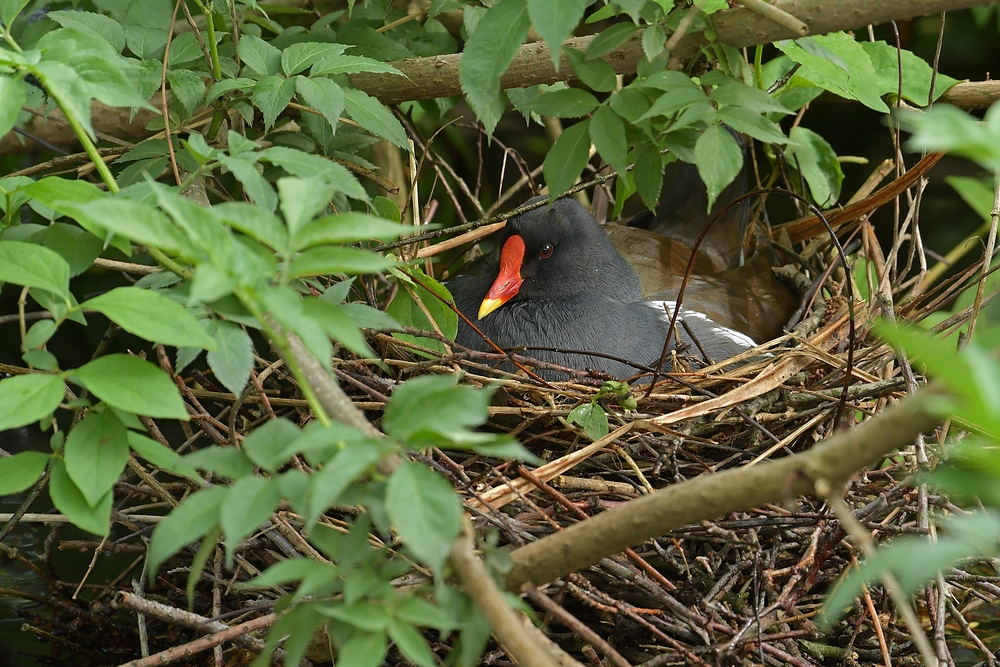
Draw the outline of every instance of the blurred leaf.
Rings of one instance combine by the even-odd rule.
[[[396,646],[405,657],[419,667],[436,667],[438,661],[430,649],[421,632],[412,625],[395,619],[391,619],[388,626],[388,634]],[[546,0],[537,0],[544,3]]]
[[[434,331],[435,325],[445,337],[451,340],[457,335],[458,325],[458,316],[444,301],[451,301],[451,296],[442,284],[415,267],[411,267],[406,270],[416,280],[408,284],[400,283],[400,288],[386,310],[386,314],[402,326],[408,326],[427,331]],[[410,342],[440,353],[445,351],[444,344],[437,340],[424,337],[416,337],[405,334],[392,334],[398,339]],[[433,326],[424,311],[425,311],[435,320]],[[419,305],[415,300],[415,296],[421,300]]]
[[[903,127],[914,133],[906,145],[912,150],[922,150],[947,152],[971,159],[990,172],[1000,169],[1000,105],[994,104],[986,113],[982,122],[956,107],[941,104],[926,112],[900,113],[899,118]]]
[[[4,136],[11,130],[15,123],[22,107],[27,103],[27,88],[23,78],[4,75],[0,79],[0,136]]]
[[[215,343],[204,331],[192,315],[183,307],[171,299],[157,292],[131,287],[119,287],[84,302],[80,307],[97,310],[127,331],[148,340],[174,346],[191,346],[210,350],[215,349]]]
[[[563,51],[580,81],[593,90],[601,92],[612,92],[617,86],[617,76],[612,66],[606,61],[602,59],[587,59],[581,51],[564,46]]]
[[[835,153],[830,145],[824,138],[807,128],[797,126],[792,129],[789,137],[790,141],[788,149],[795,158],[789,161],[793,167],[800,171],[808,186],[811,198],[816,205],[822,208],[831,206],[838,200],[843,179],[843,174]]]
[[[338,502],[344,491],[361,476],[370,470],[385,456],[392,451],[392,444],[387,441],[370,440],[354,442],[345,446],[328,461],[320,472],[312,476],[309,486],[309,512],[306,518],[307,525],[312,526],[320,516]]]
[[[588,162],[590,142],[589,133],[590,120],[587,119],[564,129],[546,156],[543,165],[543,170],[551,201],[569,189],[580,175]]]
[[[589,92],[573,88],[566,88],[543,93],[533,100],[523,105],[523,109],[545,116],[552,116],[562,118],[573,118],[583,116],[594,110],[598,105],[597,99]]]
[[[386,487],[386,508],[393,525],[408,549],[422,562],[436,571],[442,566],[460,529],[462,507],[451,483],[423,465],[405,461],[391,474]]]
[[[7,495],[19,493],[33,486],[39,478],[50,460],[50,456],[41,452],[25,451],[8,456],[0,457],[0,495]]]
[[[95,411],[91,410],[82,421],[71,429],[65,443],[64,457],[67,472],[90,506],[94,507],[107,494],[113,492],[113,487],[123,470],[128,457],[129,449],[125,427],[111,410]]]
[[[96,359],[72,371],[68,374],[108,405],[138,414],[156,418],[178,419],[186,422],[189,417],[176,386],[162,370],[147,361],[123,354],[110,354]]]
[[[589,0],[527,0],[527,8],[531,24],[542,38],[549,50],[552,64],[558,70],[562,42],[571,35],[583,16]]]
[[[0,413],[0,431],[24,426],[40,420],[52,414],[62,401],[65,395],[64,381],[59,375],[51,374],[32,373],[23,375],[17,375],[0,380],[0,406],[4,406]]]
[[[527,35],[530,23],[526,0],[500,0],[484,14],[467,41],[459,67],[461,87],[470,105],[481,121],[486,117],[496,118],[493,108],[500,99],[500,79]],[[487,132],[491,135],[495,125],[495,121],[487,126]]]
[[[163,519],[154,529],[147,554],[149,581],[155,580],[159,567],[168,559],[189,544],[203,537],[219,523],[222,509],[229,496],[229,487],[210,487],[198,491],[188,496]]]
[[[230,488],[227,500],[221,507],[220,524],[224,533],[227,563],[231,566],[233,554],[240,541],[247,537],[268,521],[281,501],[277,481],[254,475],[249,475],[235,481]]]
[[[743,164],[743,154],[740,147],[729,131],[720,125],[712,125],[699,137],[695,145],[695,153],[699,175],[706,186],[708,194],[708,205],[709,211],[722,190],[732,182],[738,174]]]

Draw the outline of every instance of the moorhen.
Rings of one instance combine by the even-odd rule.
[[[619,378],[635,374],[634,364],[655,365],[661,355],[671,312],[697,238],[715,220],[697,251],[685,292],[677,337],[696,355],[700,348],[711,362],[722,360],[778,335],[798,304],[798,294],[775,278],[770,268],[778,264],[774,250],[765,235],[757,233],[748,248],[749,200],[734,201],[747,191],[746,159],[738,177],[721,193],[711,211],[707,213],[707,193],[694,165],[678,162],[667,166],[657,211],[638,214],[626,223],[598,226],[591,214],[575,201],[565,199],[510,220],[502,233],[499,256],[482,276],[459,276],[448,283],[459,309],[502,349],[525,347],[528,356],[570,367],[602,371]],[[493,351],[478,334],[460,320],[457,342],[475,350]]]

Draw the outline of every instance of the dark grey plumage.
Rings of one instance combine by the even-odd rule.
[[[488,272],[479,277],[461,276],[448,283],[458,308],[501,348],[533,347],[556,348],[561,351],[526,349],[524,355],[574,368],[599,370],[620,378],[636,374],[636,367],[622,361],[581,353],[594,351],[642,366],[655,366],[661,354],[668,327],[668,316],[661,301],[643,301],[639,280],[630,265],[619,254],[589,212],[575,200],[564,199],[509,220],[501,238],[501,247],[512,235],[520,235],[526,245],[520,274],[523,281],[517,293],[498,309],[478,321],[478,308],[500,272],[497,257]],[[460,321],[457,342],[473,349],[493,351],[475,331]],[[699,340],[713,358],[726,358],[734,352],[719,347],[715,335],[702,325]],[[678,324],[681,341],[691,341]],[[545,371],[542,376],[551,379],[559,374]],[[551,255],[544,257],[545,246],[551,246]]]

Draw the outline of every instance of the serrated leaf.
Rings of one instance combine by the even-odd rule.
[[[56,201],[53,205],[56,209],[75,219],[86,229],[99,238],[106,237],[109,231],[138,243],[173,253],[189,250],[189,245],[182,235],[166,216],[150,204],[121,198],[105,198],[88,202]]]
[[[94,505],[89,504],[67,473],[65,463],[59,458],[52,460],[50,481],[48,485],[50,497],[56,509],[63,514],[77,527],[88,532],[101,536],[108,535],[113,495],[110,490]]]
[[[331,274],[356,274],[377,273],[394,266],[394,262],[385,257],[370,251],[356,248],[336,246],[320,246],[305,250],[292,259],[288,268],[288,275],[293,278]]]
[[[314,42],[300,42],[288,46],[282,50],[280,60],[281,68],[287,78],[310,67],[319,60],[342,54],[347,46],[341,44]]]
[[[295,81],[276,75],[265,77],[259,80],[250,96],[255,105],[261,110],[264,120],[265,129],[271,129],[279,114],[287,108],[295,93]]]
[[[190,118],[194,112],[203,102],[206,89],[204,80],[197,74],[189,70],[180,69],[176,70],[170,69],[167,73],[167,79],[170,86],[172,108],[183,119]]]
[[[627,155],[628,151],[626,128],[620,117],[609,106],[603,105],[592,114],[589,128],[590,138],[598,152],[618,173],[624,173],[628,165]]]
[[[78,424],[71,429],[65,443],[64,457],[67,473],[91,507],[95,507],[113,488],[125,465],[129,451],[126,428],[110,409],[98,412],[92,411]]]
[[[543,171],[551,200],[570,188],[582,172],[588,161],[590,142],[589,130],[590,120],[588,119],[577,123],[564,130],[550,150],[543,163]]]
[[[642,35],[641,42],[644,54],[647,60],[652,61],[664,51],[666,39],[666,35],[658,25],[647,26]]]
[[[224,531],[227,563],[231,565],[234,552],[240,541],[251,534],[270,518],[280,501],[280,495],[276,481],[252,475],[235,481],[230,488],[227,500],[221,507],[220,524]]]
[[[203,537],[219,523],[222,508],[229,496],[229,489],[224,487],[210,487],[191,494],[169,513],[154,529],[147,554],[148,568],[150,580],[154,579],[160,566],[169,558],[191,543]]]
[[[335,131],[339,123],[339,119],[345,108],[345,98],[343,90],[340,86],[330,79],[313,79],[300,76],[295,78],[296,92],[299,97],[305,104],[321,113]]]
[[[609,425],[606,413],[600,405],[594,402],[590,402],[576,407],[570,413],[567,418],[567,422],[573,424],[578,424],[591,439],[595,442],[609,434]]]
[[[341,165],[326,158],[283,146],[273,146],[257,153],[257,157],[262,160],[268,161],[284,169],[291,174],[303,178],[310,178],[316,176],[322,176],[335,185],[339,191],[352,198],[367,201],[369,198],[367,193],[354,175]]]
[[[203,330],[194,317],[182,305],[159,293],[132,287],[119,287],[84,302],[81,307],[97,310],[127,331],[148,340],[174,346],[188,346],[211,350],[215,348],[215,343]]]
[[[810,36],[801,40],[776,42],[775,46],[793,60],[803,65],[796,74],[807,79],[828,90],[849,99],[854,99],[879,112],[887,113],[889,109],[880,98],[877,76],[870,57],[852,37],[844,33],[834,33],[827,35]],[[800,44],[807,39],[811,45],[819,45],[829,55],[817,55],[814,48],[807,50]]]
[[[460,83],[470,105],[480,119],[491,112],[500,98],[500,79],[527,35],[530,21],[525,0],[500,0],[485,13],[467,41],[460,64]]]
[[[281,51],[267,42],[253,35],[241,35],[237,49],[237,53],[244,65],[261,76],[275,75],[280,71],[281,63]]]
[[[27,103],[27,88],[23,78],[4,75],[0,79],[0,137],[6,135],[14,125],[22,107]]]
[[[363,56],[351,55],[339,55],[325,58],[315,64],[311,72],[311,77],[316,77],[343,74],[351,74],[361,72],[381,73],[405,76],[400,70],[384,62]]]
[[[15,241],[1,241],[0,246],[0,282],[12,283],[18,285],[43,289],[68,300],[70,267],[67,262],[57,253],[40,245]]]
[[[112,354],[98,358],[70,372],[73,378],[110,406],[149,417],[175,419],[187,421],[189,417],[175,385],[161,369],[147,361],[123,354]]]
[[[570,36],[582,17],[589,2],[588,0],[527,0],[527,7],[531,23],[545,42],[549,50],[553,66],[558,71],[560,54],[562,43],[566,38]]]
[[[58,375],[34,373],[23,375],[17,375],[0,380],[0,431],[21,427],[42,419],[53,413],[62,401],[65,394],[63,378]]]
[[[208,105],[220,97],[228,93],[236,90],[247,91],[251,90],[256,84],[256,80],[249,78],[237,78],[233,79],[224,79],[213,84],[209,90],[206,99]]]
[[[790,141],[788,149],[795,158],[789,160],[791,165],[801,172],[808,186],[812,200],[819,206],[824,208],[832,206],[839,197],[843,174],[835,153],[829,143],[818,134],[801,126],[795,126],[790,133]]]
[[[352,89],[343,89],[345,100],[345,110],[348,115],[363,128],[374,135],[384,139],[405,150],[409,150],[408,140],[405,131],[399,122],[386,107],[374,98],[361,91]]]
[[[492,392],[457,384],[453,378],[445,376],[424,376],[408,380],[397,388],[385,410],[383,421],[383,427],[387,434],[415,448],[419,448],[436,439],[443,439],[460,443],[467,440],[470,435],[480,435],[470,429],[485,423]]]
[[[254,361],[252,340],[242,327],[234,323],[223,320],[213,320],[210,326],[210,333],[215,343],[215,348],[208,353],[207,360],[216,378],[231,392],[237,396],[241,395],[249,380]]]
[[[386,510],[392,523],[408,549],[422,562],[436,570],[442,565],[450,550],[452,541],[457,537],[460,527],[462,507],[451,484],[425,466],[406,461],[395,470],[386,484]]]
[[[708,209],[710,210],[719,194],[738,175],[743,163],[743,153],[733,136],[722,125],[712,125],[699,137],[695,145],[695,155],[699,174],[706,187],[708,194]]]
[[[8,456],[0,457],[0,495],[7,495],[19,493],[33,486],[41,475],[51,457],[43,452],[25,451]]]

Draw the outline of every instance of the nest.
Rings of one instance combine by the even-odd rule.
[[[856,299],[853,334],[843,297],[813,304],[809,317],[790,334],[746,356],[745,362],[659,376],[657,382],[633,385],[634,410],[625,410],[615,398],[598,399],[609,417],[609,435],[596,443],[566,419],[575,407],[597,400],[602,380],[577,371],[565,382],[547,384],[496,370],[508,357],[453,348],[450,355],[427,358],[424,351],[385,332],[371,334],[373,346],[383,354],[382,366],[341,353],[334,363],[335,374],[355,405],[376,423],[396,383],[422,373],[460,373],[466,383],[498,386],[487,428],[513,435],[546,464],[539,468],[465,452],[425,451],[412,453],[452,481],[482,538],[508,552],[665,487],[802,453],[832,434],[839,423],[857,426],[916,388],[921,381],[889,348],[868,336],[868,315],[905,295],[908,266],[890,264],[866,241],[870,260],[900,285],[873,290],[884,299],[878,309]],[[841,622],[821,636],[814,621],[826,593],[863,555],[832,507],[811,496],[787,497],[780,502],[684,525],[526,592],[544,632],[579,661],[617,665],[724,665],[917,664],[913,641],[890,597],[879,587],[870,588]],[[216,646],[216,664],[248,664],[264,643],[244,633],[267,626],[281,588],[245,590],[232,586],[286,557],[319,555],[301,532],[302,520],[289,511],[278,511],[266,528],[237,548],[235,571],[226,571],[219,548],[196,586],[194,612],[184,611],[187,568],[172,560],[148,598],[143,585],[143,541],[162,512],[191,488],[134,460],[117,487],[114,538],[103,541],[65,539],[60,522],[51,527],[38,562],[29,564],[47,578],[50,596],[4,591],[48,607],[50,614],[31,614],[26,629],[86,658],[97,632],[102,638],[101,665],[132,661],[143,643],[154,653],[176,646],[175,660],[188,664],[210,664],[209,657],[181,658],[194,647]],[[956,510],[947,500],[914,483],[914,474],[934,464],[942,443],[921,438],[916,445],[856,474],[842,494],[848,511],[879,542],[904,533],[927,534],[937,514]],[[257,390],[240,399],[214,389],[211,377],[190,376],[185,398],[200,415],[165,439],[177,450],[202,440],[224,445],[276,414],[303,423],[311,417],[297,387],[276,358],[257,359]],[[996,572],[968,563],[948,571],[916,599],[917,614],[934,636],[988,655],[997,642],[983,625],[997,599]],[[56,574],[52,554],[67,549],[127,555],[124,566],[103,584],[71,582]],[[918,320],[950,303],[978,266],[897,307],[895,316]],[[813,276],[825,276],[828,294],[844,294],[845,278],[818,241],[811,249],[805,269]],[[512,664],[503,647],[491,644],[482,664]],[[954,328],[976,313],[964,312],[942,322],[937,330]],[[349,508],[324,520],[342,527],[353,513]],[[442,659],[449,652],[447,641],[427,636]],[[85,607],[71,598],[79,587],[93,600]],[[390,650],[388,664],[407,663],[400,653]],[[892,248],[890,258],[907,258],[907,247]],[[847,376],[847,349],[853,350],[852,366]]]

